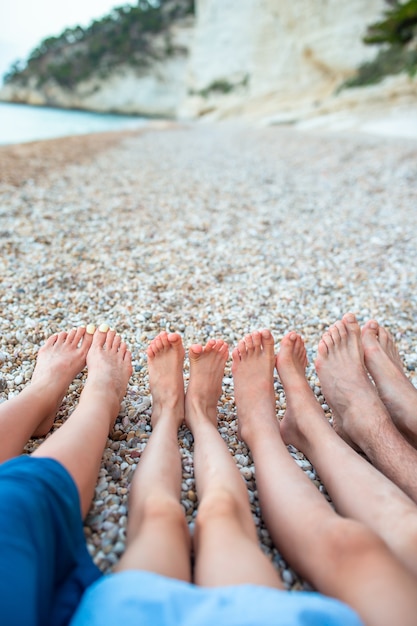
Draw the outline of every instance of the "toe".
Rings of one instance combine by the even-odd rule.
[[[113,340],[113,349],[114,351],[118,351],[121,345],[122,341],[121,336],[117,334],[116,334]]]
[[[211,352],[215,347],[217,345],[217,341],[214,339],[209,339],[204,348],[204,351],[207,353]]]
[[[157,353],[162,351],[164,347],[162,339],[160,335],[158,335],[153,341],[153,348],[156,354]]]
[[[337,333],[336,335],[336,339],[334,338],[335,343],[346,340],[348,335],[347,327],[344,321],[343,320],[339,320],[334,324],[334,328],[338,330],[337,331],[339,338],[337,338]]]
[[[245,336],[244,340],[246,347],[247,351],[253,351],[254,347],[253,338],[252,339],[252,334],[249,334]]]
[[[355,315],[353,313],[349,312],[350,313],[345,314],[342,319],[344,325],[349,335],[353,334],[357,337],[361,336],[360,335],[360,328]]]
[[[57,336],[57,340],[56,343],[59,344],[64,344],[67,338],[67,332],[63,331],[64,332],[60,332]]]
[[[241,359],[239,350],[237,347],[233,349],[232,354],[232,358],[233,366],[237,366],[240,363]]]
[[[254,331],[251,335],[254,348],[256,349],[260,349],[262,344],[261,337],[261,335],[259,331]]]
[[[370,320],[363,326],[361,334],[364,345],[374,345],[378,341],[379,329],[379,323],[375,320]]]
[[[168,336],[168,340],[170,344],[176,347],[177,346],[180,344],[182,344],[182,340],[181,336],[177,333],[169,333]]]
[[[203,351],[203,348],[201,344],[193,344],[189,349],[189,357],[192,358],[199,358]]]
[[[264,329],[260,331],[260,332],[262,340],[262,344],[264,347],[268,345],[270,345],[274,346],[274,338],[270,330],[268,329]]]
[[[238,343],[237,349],[238,349],[240,355],[240,359],[243,360],[245,360],[248,354],[247,350],[247,346],[245,342],[245,340],[240,340]]]
[[[58,340],[58,334],[53,334],[47,339],[45,343],[42,347],[44,348],[47,347],[52,347]]]
[[[229,349],[228,348],[228,344],[224,341],[222,340],[218,342],[218,346],[216,346],[218,350],[219,353],[223,356],[228,356]]]
[[[332,334],[329,332],[325,332],[322,337],[322,339],[319,344],[319,353],[323,356],[328,356],[329,352],[333,347],[334,349],[334,343]]]
[[[72,328],[67,334],[67,336],[65,342],[65,343],[70,344],[72,344],[74,340],[77,333],[77,328]]]
[[[82,340],[86,332],[86,328],[82,326],[75,329],[75,332],[72,339],[72,344],[73,342],[74,346],[78,346]]]
[[[379,330],[378,336],[379,342],[381,346],[385,351],[387,347],[387,346],[390,341],[393,341],[391,334],[384,327],[380,327]]]
[[[99,327],[98,332],[96,332],[93,336],[93,344],[95,347],[102,348],[106,342],[107,335],[107,331],[99,330],[101,329],[103,325]]]
[[[87,352],[91,346],[93,341],[94,334],[88,333],[86,329],[84,329],[84,333],[81,336],[77,342],[77,339],[77,335],[73,343],[78,342],[76,344],[77,346],[81,340],[81,345],[80,347],[82,351]]]
[[[165,331],[164,331],[159,334],[159,338],[162,344],[163,348],[168,348],[170,347],[170,343],[168,339],[168,333]]]
[[[116,331],[114,330],[109,330],[107,333],[106,341],[105,342],[105,346],[107,350],[111,350],[113,348],[113,344],[116,336]]]

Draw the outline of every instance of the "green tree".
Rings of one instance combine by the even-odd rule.
[[[404,45],[413,39],[417,33],[417,0],[410,0],[403,4],[398,2],[392,3],[391,1],[392,8],[386,12],[383,20],[369,26],[367,34],[363,41],[368,44],[397,44]]]
[[[95,73],[102,76],[107,74],[111,69],[123,64],[130,64],[136,66],[145,66],[155,54],[152,45],[152,36],[168,30],[172,22],[194,12],[194,0],[138,0],[136,5],[122,5],[114,8],[110,13],[99,20],[94,20],[86,29],[79,26],[65,29],[60,35],[46,38],[31,52],[26,65],[16,64],[10,69],[5,78],[6,82],[27,81],[32,75],[37,78],[38,84],[42,84],[51,78],[64,87],[71,88],[78,82],[87,78]],[[175,53],[174,47],[166,47],[165,54]]]

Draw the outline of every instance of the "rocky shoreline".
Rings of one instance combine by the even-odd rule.
[[[276,127],[257,128],[236,124],[190,125],[69,138],[0,148],[0,238],[1,242],[0,339],[0,400],[19,392],[30,378],[38,346],[53,332],[81,324],[106,322],[117,328],[132,349],[134,371],[118,421],[108,440],[93,505],[85,526],[90,551],[102,571],[110,571],[124,548],[129,484],[150,434],[150,399],[145,351],[150,339],[163,329],[180,331],[186,345],[222,336],[232,348],[247,331],[270,326],[277,343],[290,328],[302,333],[308,346],[308,379],[326,413],[331,417],[312,364],[323,329],[351,309],[362,322],[374,316],[394,333],[412,381],[417,383],[417,270],[416,221],[417,142],[351,134],[304,133]],[[260,515],[252,459],[245,445],[237,439],[233,387],[228,361],[219,408],[219,428],[247,485],[261,544],[282,574],[287,586],[297,589],[305,586],[274,549]],[[194,480],[191,435],[184,426],[179,436],[183,465],[182,500],[191,528],[198,506]],[[73,412],[86,373],[74,380],[60,410],[55,429]],[[293,448],[294,459],[321,491],[325,489],[308,461]],[[284,415],[285,396],[277,380],[277,413]],[[33,440],[26,449],[32,451],[41,441]]]

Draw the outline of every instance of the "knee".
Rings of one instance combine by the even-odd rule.
[[[153,494],[143,500],[139,510],[133,506],[129,515],[129,529],[131,533],[141,529],[144,525],[163,526],[170,528],[182,528],[188,531],[183,508],[179,501],[173,498],[166,497],[165,495]]]
[[[204,498],[204,499],[199,506],[196,522],[196,531],[200,532],[217,521],[238,519],[239,513],[237,503],[233,494],[226,489],[220,488]]]
[[[349,563],[360,564],[364,559],[371,558],[385,549],[385,544],[379,537],[364,525],[351,519],[338,519],[335,523],[331,524],[324,530],[325,534],[325,538],[324,542],[326,559],[338,568],[347,566]]]

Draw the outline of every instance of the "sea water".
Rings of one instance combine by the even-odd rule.
[[[148,120],[144,117],[110,114],[104,114],[98,113],[15,104],[0,103],[0,144],[7,144],[20,143],[65,136],[126,129],[135,129],[147,124]]]

